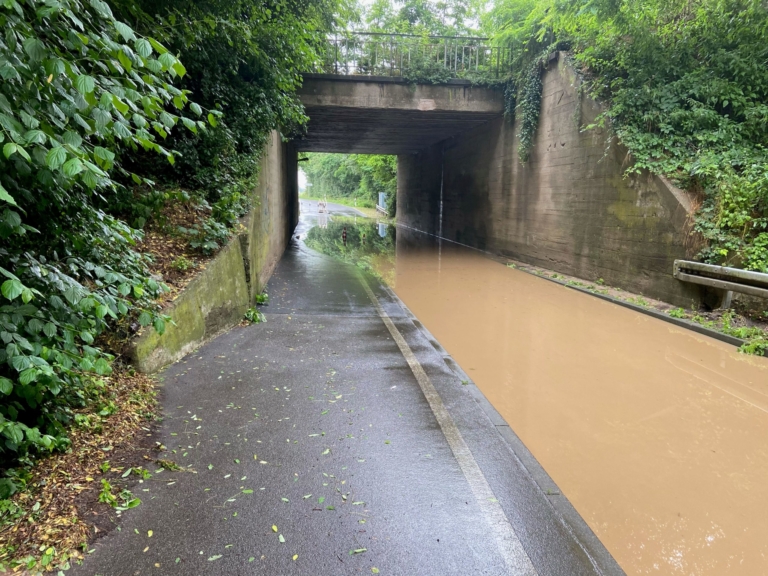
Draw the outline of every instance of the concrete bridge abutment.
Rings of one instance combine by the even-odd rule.
[[[441,85],[414,85],[392,77],[306,75],[300,96],[310,119],[306,136],[293,142],[298,151],[386,154],[398,155],[397,222],[469,246],[592,281],[602,279],[607,284],[686,307],[701,301],[700,289],[675,280],[672,275],[674,259],[691,257],[689,230],[692,201],[667,181],[644,172],[629,177],[624,174],[632,159],[606,128],[582,129],[596,120],[602,110],[598,103],[580,93],[580,79],[560,53],[544,72],[540,120],[527,163],[519,160],[518,119],[512,123],[503,117],[504,103],[502,90],[475,86],[464,80]]]
[[[544,72],[540,120],[527,163],[519,160],[518,119],[513,123],[500,116],[414,153],[398,155],[397,222],[443,238],[559,272],[594,281],[601,279],[607,284],[686,307],[701,301],[699,288],[676,281],[672,275],[674,259],[690,257],[689,239],[691,200],[667,181],[646,172],[626,177],[629,154],[604,128],[583,131],[582,127],[593,123],[602,110],[597,102],[579,93],[579,79],[562,56]]]

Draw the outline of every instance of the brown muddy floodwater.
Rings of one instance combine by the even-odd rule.
[[[460,364],[524,442],[628,574],[751,576],[768,574],[768,359],[742,355],[732,346],[507,267],[472,250],[444,243],[441,248],[407,247],[399,228],[395,270],[384,274],[399,297]]]

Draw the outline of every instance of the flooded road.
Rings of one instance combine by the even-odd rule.
[[[742,355],[732,346],[507,267],[469,249],[443,242],[440,251],[432,238],[399,228],[394,272],[384,272],[395,292],[462,366],[541,463],[628,574],[753,575],[768,574],[768,359]]]

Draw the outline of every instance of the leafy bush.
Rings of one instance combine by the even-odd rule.
[[[162,332],[166,320],[155,312],[153,300],[163,288],[148,275],[145,258],[134,250],[142,235],[105,211],[119,184],[111,178],[121,150],[138,148],[155,152],[173,164],[175,153],[157,143],[180,123],[195,131],[204,127],[202,122],[179,115],[188,104],[187,94],[170,83],[186,73],[182,64],[156,40],[140,35],[113,16],[109,6],[100,0],[47,2],[7,0],[0,9],[0,24],[5,32],[0,41],[0,142],[4,142],[0,166],[0,273],[4,277],[0,289],[0,398],[0,469],[35,452],[66,446],[65,425],[73,420],[73,408],[87,403],[92,378],[109,373],[111,357],[96,342],[111,321],[127,330],[132,317],[137,325],[151,325]],[[190,104],[192,114],[202,115],[201,106]],[[140,175],[124,174],[141,183]]]
[[[189,243],[192,248],[200,251],[204,254],[208,255],[217,250],[228,241],[230,234],[229,230],[225,225],[210,217],[200,224],[190,228],[179,227],[179,231],[183,234],[189,237]]]
[[[195,263],[184,256],[180,256],[174,260],[171,264],[172,268],[178,271],[183,272],[195,267]]]
[[[686,318],[686,313],[684,309],[682,308],[678,308],[676,309],[672,309],[667,312],[670,317],[677,318]]]
[[[420,43],[414,44],[409,53],[409,60],[402,72],[402,78],[412,84],[424,83],[431,84],[436,84],[445,83],[456,75],[444,65],[442,51],[437,50],[431,45],[428,36]]]
[[[227,225],[248,209],[242,203],[254,185],[259,169],[260,153],[270,130],[277,128],[286,136],[300,133],[307,119],[295,90],[301,83],[301,71],[309,69],[324,38],[322,30],[330,26],[337,0],[238,0],[223,2],[192,2],[188,0],[144,0],[132,1],[116,0],[117,9],[146,34],[160,34],[160,39],[179,55],[189,72],[179,82],[194,100],[204,106],[221,111],[223,116],[211,130],[171,134],[169,141],[181,154],[173,168],[139,151],[125,158],[130,166],[142,169],[161,184],[181,185],[200,194],[214,209],[213,218]]]

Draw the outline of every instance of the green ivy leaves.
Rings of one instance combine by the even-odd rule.
[[[768,13],[760,0],[748,0],[738,3],[702,0],[694,6],[672,2],[658,3],[636,0],[599,4],[587,9],[580,3],[538,1],[497,0],[487,22],[494,28],[496,42],[508,45],[514,51],[521,159],[525,159],[538,123],[541,86],[528,72],[534,61],[557,50],[571,49],[575,64],[584,74],[584,89],[605,106],[605,112],[584,128],[609,127],[629,151],[628,173],[647,171],[668,176],[697,196],[700,206],[695,216],[693,245],[704,246],[697,257],[713,263],[722,263],[759,271],[768,272],[768,177],[768,71],[764,64],[768,56]]]

